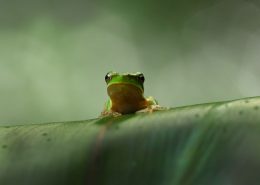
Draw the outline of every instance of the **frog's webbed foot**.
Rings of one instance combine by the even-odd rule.
[[[167,107],[163,107],[159,105],[155,104],[157,105],[151,105],[144,109],[138,111],[135,113],[145,113],[146,112],[151,113],[157,111],[167,110],[168,108]]]
[[[111,111],[104,110],[106,111],[101,112],[101,115],[98,117],[105,117],[110,116],[117,117],[123,115],[121,113],[113,111],[109,110]]]

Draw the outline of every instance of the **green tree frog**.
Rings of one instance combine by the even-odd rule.
[[[164,109],[158,105],[157,101],[151,96],[146,98],[144,96],[144,86],[143,86],[145,79],[143,74],[139,72],[131,73],[126,73],[108,72],[105,77],[105,80],[107,84],[107,93],[110,98],[105,104],[104,110],[102,111],[101,116],[107,116],[111,115],[116,116],[124,114],[128,114],[138,112],[151,112]]]

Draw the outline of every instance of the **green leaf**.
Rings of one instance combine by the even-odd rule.
[[[216,185],[251,185],[260,184],[260,97],[256,97],[233,101],[204,104],[170,109],[170,110],[151,113],[134,114],[117,117],[109,117],[84,121],[27,125],[0,127],[0,185],[7,185],[93,185]]]

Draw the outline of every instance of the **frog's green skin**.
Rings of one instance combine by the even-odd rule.
[[[144,77],[142,73],[138,72],[134,73],[122,73],[122,74],[115,72],[108,72],[105,78],[107,85],[107,92],[110,98],[106,103],[103,111],[101,114],[102,116],[111,115],[117,115],[134,113],[138,111],[144,112],[148,111],[152,111],[159,107],[158,103],[153,97],[149,97],[145,98],[143,94],[144,94],[144,89],[143,85],[144,81]]]

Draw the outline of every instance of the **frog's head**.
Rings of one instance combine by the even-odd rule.
[[[136,87],[137,88],[142,92],[144,91],[144,86],[143,88],[144,80],[145,80],[144,76],[141,72],[129,73],[122,73],[122,74],[115,72],[108,72],[105,77],[105,80],[107,84],[107,88],[108,87],[112,85],[118,84],[122,84]]]

